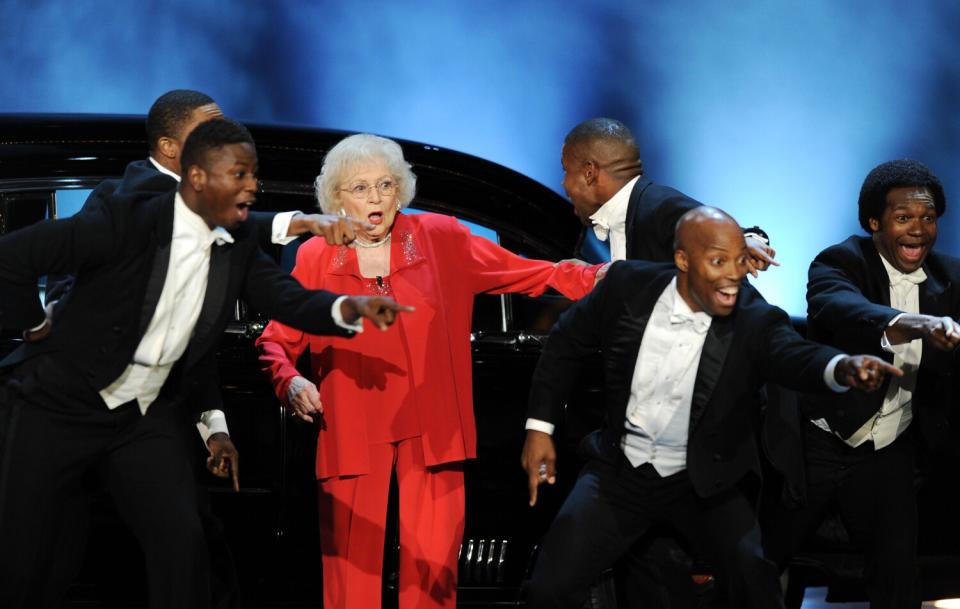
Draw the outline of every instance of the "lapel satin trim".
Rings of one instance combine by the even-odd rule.
[[[232,244],[226,243],[222,245],[213,245],[209,267],[208,279],[203,304],[198,320],[194,328],[191,345],[202,345],[204,341],[208,339],[210,333],[221,313],[227,289],[229,274],[231,253],[233,248]],[[198,354],[205,352],[204,348],[191,349],[191,355],[187,365],[193,364]]]
[[[646,288],[638,286],[634,291],[620,295],[625,301],[625,312],[617,322],[610,344],[611,353],[615,355],[611,360],[606,383],[608,387],[616,388],[616,395],[612,396],[612,403],[622,404],[624,416],[629,402],[633,378],[644,333],[655,305],[668,283],[675,276],[675,272],[669,272],[655,277]]]
[[[165,280],[169,264],[173,226],[174,201],[175,191],[167,195],[153,199],[148,203],[155,206],[154,213],[156,218],[152,232],[156,248],[150,273],[147,283],[139,321],[139,336],[143,337],[156,309]],[[146,226],[142,229],[150,232],[150,227]]]
[[[139,321],[139,329],[138,336],[143,337],[156,309],[164,285],[169,264],[171,245],[169,237],[166,242],[159,245],[154,254],[152,267],[146,288]]]
[[[635,309],[628,302],[628,312],[617,324],[615,337],[611,342],[610,347],[613,353],[619,355],[612,360],[610,368],[607,372],[607,386],[617,388],[618,395],[613,396],[614,403],[623,405],[624,417],[630,399],[633,379],[644,333],[652,311],[652,306],[644,307],[639,302]]]
[[[633,188],[629,199],[625,221],[626,245],[626,253],[628,259],[633,259],[633,236],[635,232],[635,227],[636,219],[640,205],[640,201],[647,188],[652,184],[652,181],[646,178],[641,175]]]
[[[861,247],[868,271],[867,276],[868,287],[863,294],[870,300],[885,306],[890,307],[890,283],[889,276],[873,241],[869,238],[862,238]]]
[[[943,306],[940,302],[940,296],[944,294],[948,288],[950,284],[940,279],[939,275],[930,268],[928,256],[928,263],[923,265],[923,269],[927,277],[925,281],[919,285],[919,307],[921,312],[934,315],[952,315],[955,313],[949,310],[949,306]]]
[[[702,416],[710,400],[720,378],[733,336],[734,314],[728,317],[714,317],[704,343],[694,387],[691,405],[689,435],[691,435]]]

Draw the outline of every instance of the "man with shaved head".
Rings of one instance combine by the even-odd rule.
[[[633,261],[615,262],[595,291],[566,311],[553,329],[533,377],[522,461],[528,474],[531,504],[536,502],[539,484],[556,481],[556,453],[551,435],[584,362],[600,351],[605,375],[605,425],[584,441],[587,463],[542,544],[528,593],[529,607],[580,607],[592,583],[654,525],[671,526],[714,564],[734,606],[769,609],[783,606],[777,568],[763,557],[753,504],[742,487],[760,475],[758,448],[755,441],[763,384],[770,381],[798,389],[826,393],[878,387],[886,375],[901,372],[875,356],[847,356],[840,351],[804,340],[793,329],[786,313],[768,303],[744,281],[750,255],[738,223],[717,208],[700,206],[684,214],[677,225],[674,264]]]
[[[570,131],[563,144],[561,162],[564,170],[563,187],[574,206],[575,213],[585,226],[591,226],[601,242],[609,239],[611,260],[637,259],[664,262],[672,261],[673,255],[674,226],[684,213],[702,204],[670,187],[655,184],[644,176],[640,152],[634,136],[622,122],[608,118],[593,118],[579,124]],[[774,250],[769,247],[769,238],[760,228],[754,227],[744,230],[750,255],[747,259],[748,269],[754,274],[774,263]]]

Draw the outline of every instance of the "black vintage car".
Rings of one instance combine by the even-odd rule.
[[[241,491],[236,494],[210,475],[215,513],[223,520],[248,605],[318,602],[321,597],[320,561],[313,473],[315,433],[311,426],[285,416],[257,362],[253,341],[267,321],[238,301],[235,317],[222,339],[218,358],[226,412],[232,436],[241,454]],[[465,537],[460,556],[460,606],[514,605],[533,551],[565,493],[549,493],[534,510],[527,507],[526,480],[519,463],[529,379],[545,334],[568,302],[557,294],[537,299],[510,295],[478,297],[475,306],[472,338],[479,458],[468,465]],[[88,191],[104,179],[119,177],[129,161],[146,158],[147,148],[142,117],[0,115],[0,235],[44,218],[64,217],[78,209]],[[418,193],[410,208],[457,216],[475,231],[524,256],[556,260],[571,257],[581,230],[569,204],[553,191],[507,168],[464,154],[414,142],[399,141],[418,178]],[[259,154],[262,193],[258,200],[259,209],[315,211],[313,181],[326,151],[348,133],[335,131],[250,125]],[[138,549],[103,499],[90,538],[84,569],[70,596],[76,604],[142,602],[144,585]],[[581,433],[599,423],[588,415],[563,448],[567,484],[576,470],[572,448]],[[387,531],[386,600],[395,582],[391,565],[396,546],[396,532]],[[279,263],[290,266],[296,244],[272,251]],[[8,332],[0,345],[1,355],[15,346],[18,338]],[[594,403],[585,387],[585,403]]]

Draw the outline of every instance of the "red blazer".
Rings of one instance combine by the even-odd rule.
[[[549,286],[575,300],[592,290],[598,267],[525,259],[471,233],[457,219],[437,214],[397,215],[392,233],[390,281],[394,298],[402,304],[415,306],[416,312],[401,315],[389,332],[402,332],[403,353],[377,353],[381,332],[371,326],[351,339],[305,334],[273,320],[257,342],[266,371],[270,373],[277,396],[285,402],[288,383],[299,374],[294,364],[308,346],[312,380],[318,385],[326,424],[320,426],[316,467],[317,478],[368,473],[369,469],[366,415],[384,399],[385,392],[394,392],[391,401],[416,410],[426,466],[458,461],[476,456],[476,434],[472,401],[472,359],[469,339],[474,295],[519,292],[539,297]],[[360,276],[355,250],[347,247],[330,245],[316,236],[299,248],[294,275],[305,287],[349,294],[370,293],[371,280]]]

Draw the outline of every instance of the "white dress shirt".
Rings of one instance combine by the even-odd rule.
[[[922,338],[898,345],[891,345],[885,333],[881,337],[881,347],[894,355],[893,365],[905,372],[902,377],[891,376],[881,409],[848,438],[843,441],[850,446],[855,447],[872,440],[876,451],[889,445],[906,430],[912,420],[912,396],[915,389],[922,353]],[[895,268],[881,254],[881,260],[889,276],[890,306],[904,313],[897,315],[889,322],[888,327],[893,325],[906,313],[919,314],[919,284],[926,280],[926,275],[921,268],[907,275]],[[814,423],[829,431],[823,420],[819,420]]]
[[[233,243],[233,237],[223,228],[210,229],[200,216],[188,208],[178,191],[174,201],[173,226],[169,263],[163,287],[151,320],[134,354],[133,360],[115,381],[99,392],[108,407],[112,409],[132,400],[136,400],[142,413],[155,401],[172,367],[185,351],[200,313],[206,290],[212,244]]]
[[[590,216],[595,234],[599,240],[606,241],[609,237],[610,245],[611,261],[626,260],[626,215],[631,193],[640,176],[636,176],[626,184],[594,213]]]
[[[220,409],[211,409],[200,414],[200,422],[196,425],[205,444],[209,437],[215,433],[229,433],[225,415]],[[292,218],[300,212],[295,211],[278,213],[274,216],[271,229],[271,239],[274,244],[285,245],[293,241],[297,237],[288,235],[289,227]],[[179,175],[162,165],[151,156],[148,161],[160,172],[171,177],[179,183],[182,179]],[[335,308],[338,314],[339,301]]]
[[[655,304],[644,332],[631,383],[631,391],[626,410],[625,432],[620,446],[634,467],[650,462],[661,476],[667,476],[685,469],[690,411],[695,380],[704,343],[712,321],[711,316],[703,312],[693,312],[677,291],[675,277],[660,296]]]

